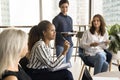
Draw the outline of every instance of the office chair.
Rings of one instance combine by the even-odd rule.
[[[28,68],[27,69],[27,65],[29,62],[28,58],[26,56],[22,58],[19,62],[20,65],[25,72],[27,72]]]
[[[76,48],[74,61],[76,61],[77,53],[79,53],[79,49],[78,51],[80,44],[80,39],[82,36],[84,32],[82,31],[83,32],[79,32],[81,31],[77,32],[76,36],[77,38]]]

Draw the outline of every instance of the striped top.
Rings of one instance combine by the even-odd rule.
[[[50,45],[48,46],[45,45],[44,41],[40,40],[37,42],[36,42],[31,51],[31,55],[29,60],[29,64],[27,66],[28,68],[37,69],[42,69],[47,68],[52,71],[53,69],[59,67],[61,64],[62,66],[63,61],[64,63],[65,56],[62,55],[58,56],[58,58],[54,61],[53,62],[53,58],[51,54],[51,49]]]

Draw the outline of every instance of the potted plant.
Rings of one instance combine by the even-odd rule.
[[[116,24],[114,25],[106,27],[108,28],[108,32],[110,37],[109,36],[110,41],[109,48],[108,49],[112,52],[116,54],[118,53],[119,50],[120,52],[120,25],[118,24]]]

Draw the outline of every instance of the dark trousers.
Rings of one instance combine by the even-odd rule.
[[[32,79],[33,80],[74,80],[72,74],[69,70],[65,69],[57,71],[52,72],[52,71],[47,70],[49,69],[29,69],[27,72],[27,73]]]

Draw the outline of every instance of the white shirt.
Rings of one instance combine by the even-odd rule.
[[[98,33],[93,34],[89,31],[91,30],[86,30],[88,31],[85,31],[83,35],[80,43],[80,47],[84,48],[85,50],[85,54],[88,55],[92,56],[96,55],[96,53],[104,51],[105,50],[102,50],[107,48],[107,45],[104,45],[106,44],[102,42],[109,40],[108,39],[108,35],[107,30],[103,36],[96,34]],[[96,42],[101,43],[99,45],[95,47],[91,47],[90,44],[94,42]]]

